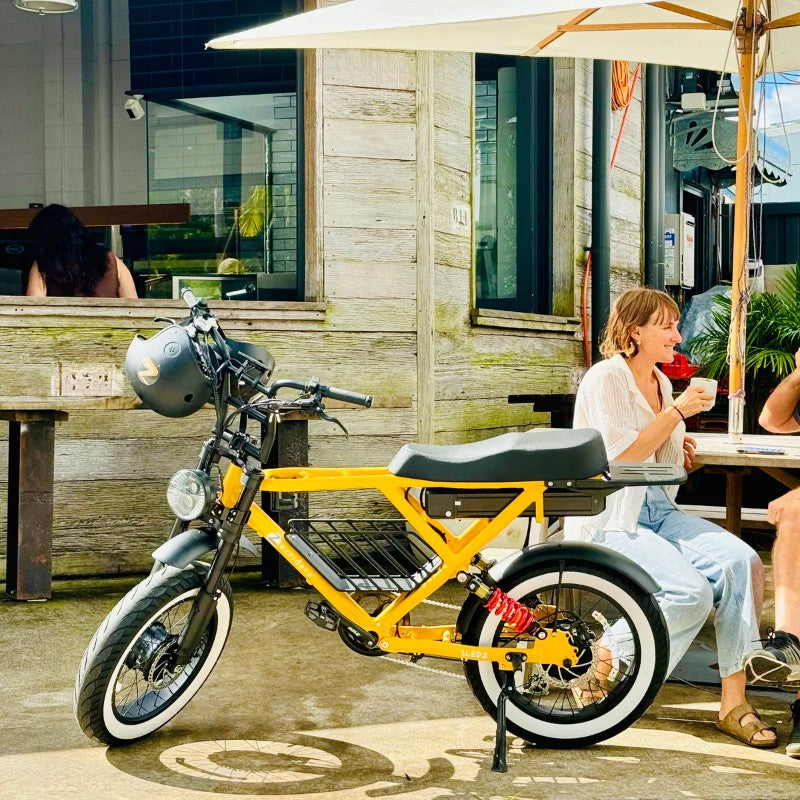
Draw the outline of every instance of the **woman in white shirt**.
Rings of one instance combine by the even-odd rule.
[[[718,729],[756,748],[776,747],[775,729],[764,724],[745,698],[745,679],[741,661],[759,640],[758,617],[763,596],[764,572],[758,555],[738,538],[714,524],[681,511],[674,502],[676,487],[629,487],[609,496],[605,512],[594,517],[575,517],[566,519],[565,537],[601,544],[628,556],[648,570],[661,589],[656,594],[670,634],[670,673],[681,659],[713,607],[722,691]],[[602,434],[609,460],[690,464],[695,441],[686,436],[684,420],[705,409],[712,398],[699,387],[690,387],[673,401],[671,384],[656,364],[671,363],[682,337],[678,332],[679,308],[668,294],[640,287],[623,293],[613,306],[600,350],[606,358],[590,368],[582,380],[577,394],[573,426],[577,428],[595,428]]]

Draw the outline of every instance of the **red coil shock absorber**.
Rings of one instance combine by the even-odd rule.
[[[521,633],[529,632],[542,639],[547,635],[545,630],[537,623],[534,610],[513,599],[507,593],[496,587],[484,604],[487,609],[497,615],[505,622]]]

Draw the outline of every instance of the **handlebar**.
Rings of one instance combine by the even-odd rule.
[[[320,386],[323,395],[331,399],[355,405],[360,405],[368,408],[372,406],[374,396],[362,394],[329,386]]]
[[[274,381],[265,393],[269,397],[273,397],[281,388],[290,388],[308,392],[319,393],[321,396],[355,405],[363,406],[368,408],[372,406],[373,396],[350,391],[320,384],[317,378],[313,378],[307,383],[286,379]]]
[[[290,388],[350,404],[370,408],[373,402],[373,396],[321,384],[316,377],[305,383],[287,379],[276,381],[268,388],[255,379],[242,375],[240,379],[251,385],[258,391],[271,398],[282,388]],[[226,361],[231,358],[231,352],[224,335],[218,325],[205,300],[197,297],[189,286],[181,290],[181,296],[190,308],[193,321],[203,331],[211,334],[217,348]]]

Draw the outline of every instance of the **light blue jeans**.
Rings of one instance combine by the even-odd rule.
[[[670,674],[682,658],[713,607],[719,671],[722,678],[741,671],[743,656],[759,644],[759,636],[756,601],[760,609],[763,588],[763,566],[756,552],[738,538],[715,524],[681,511],[667,495],[662,487],[649,487],[638,521],[638,532],[600,531],[595,534],[594,541],[627,556],[644,568],[660,587],[655,596],[665,618],[670,638]]]

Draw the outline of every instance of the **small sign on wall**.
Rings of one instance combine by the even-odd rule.
[[[470,212],[470,208],[467,204],[457,203],[451,204],[451,232],[463,235],[469,235],[471,227]]]

